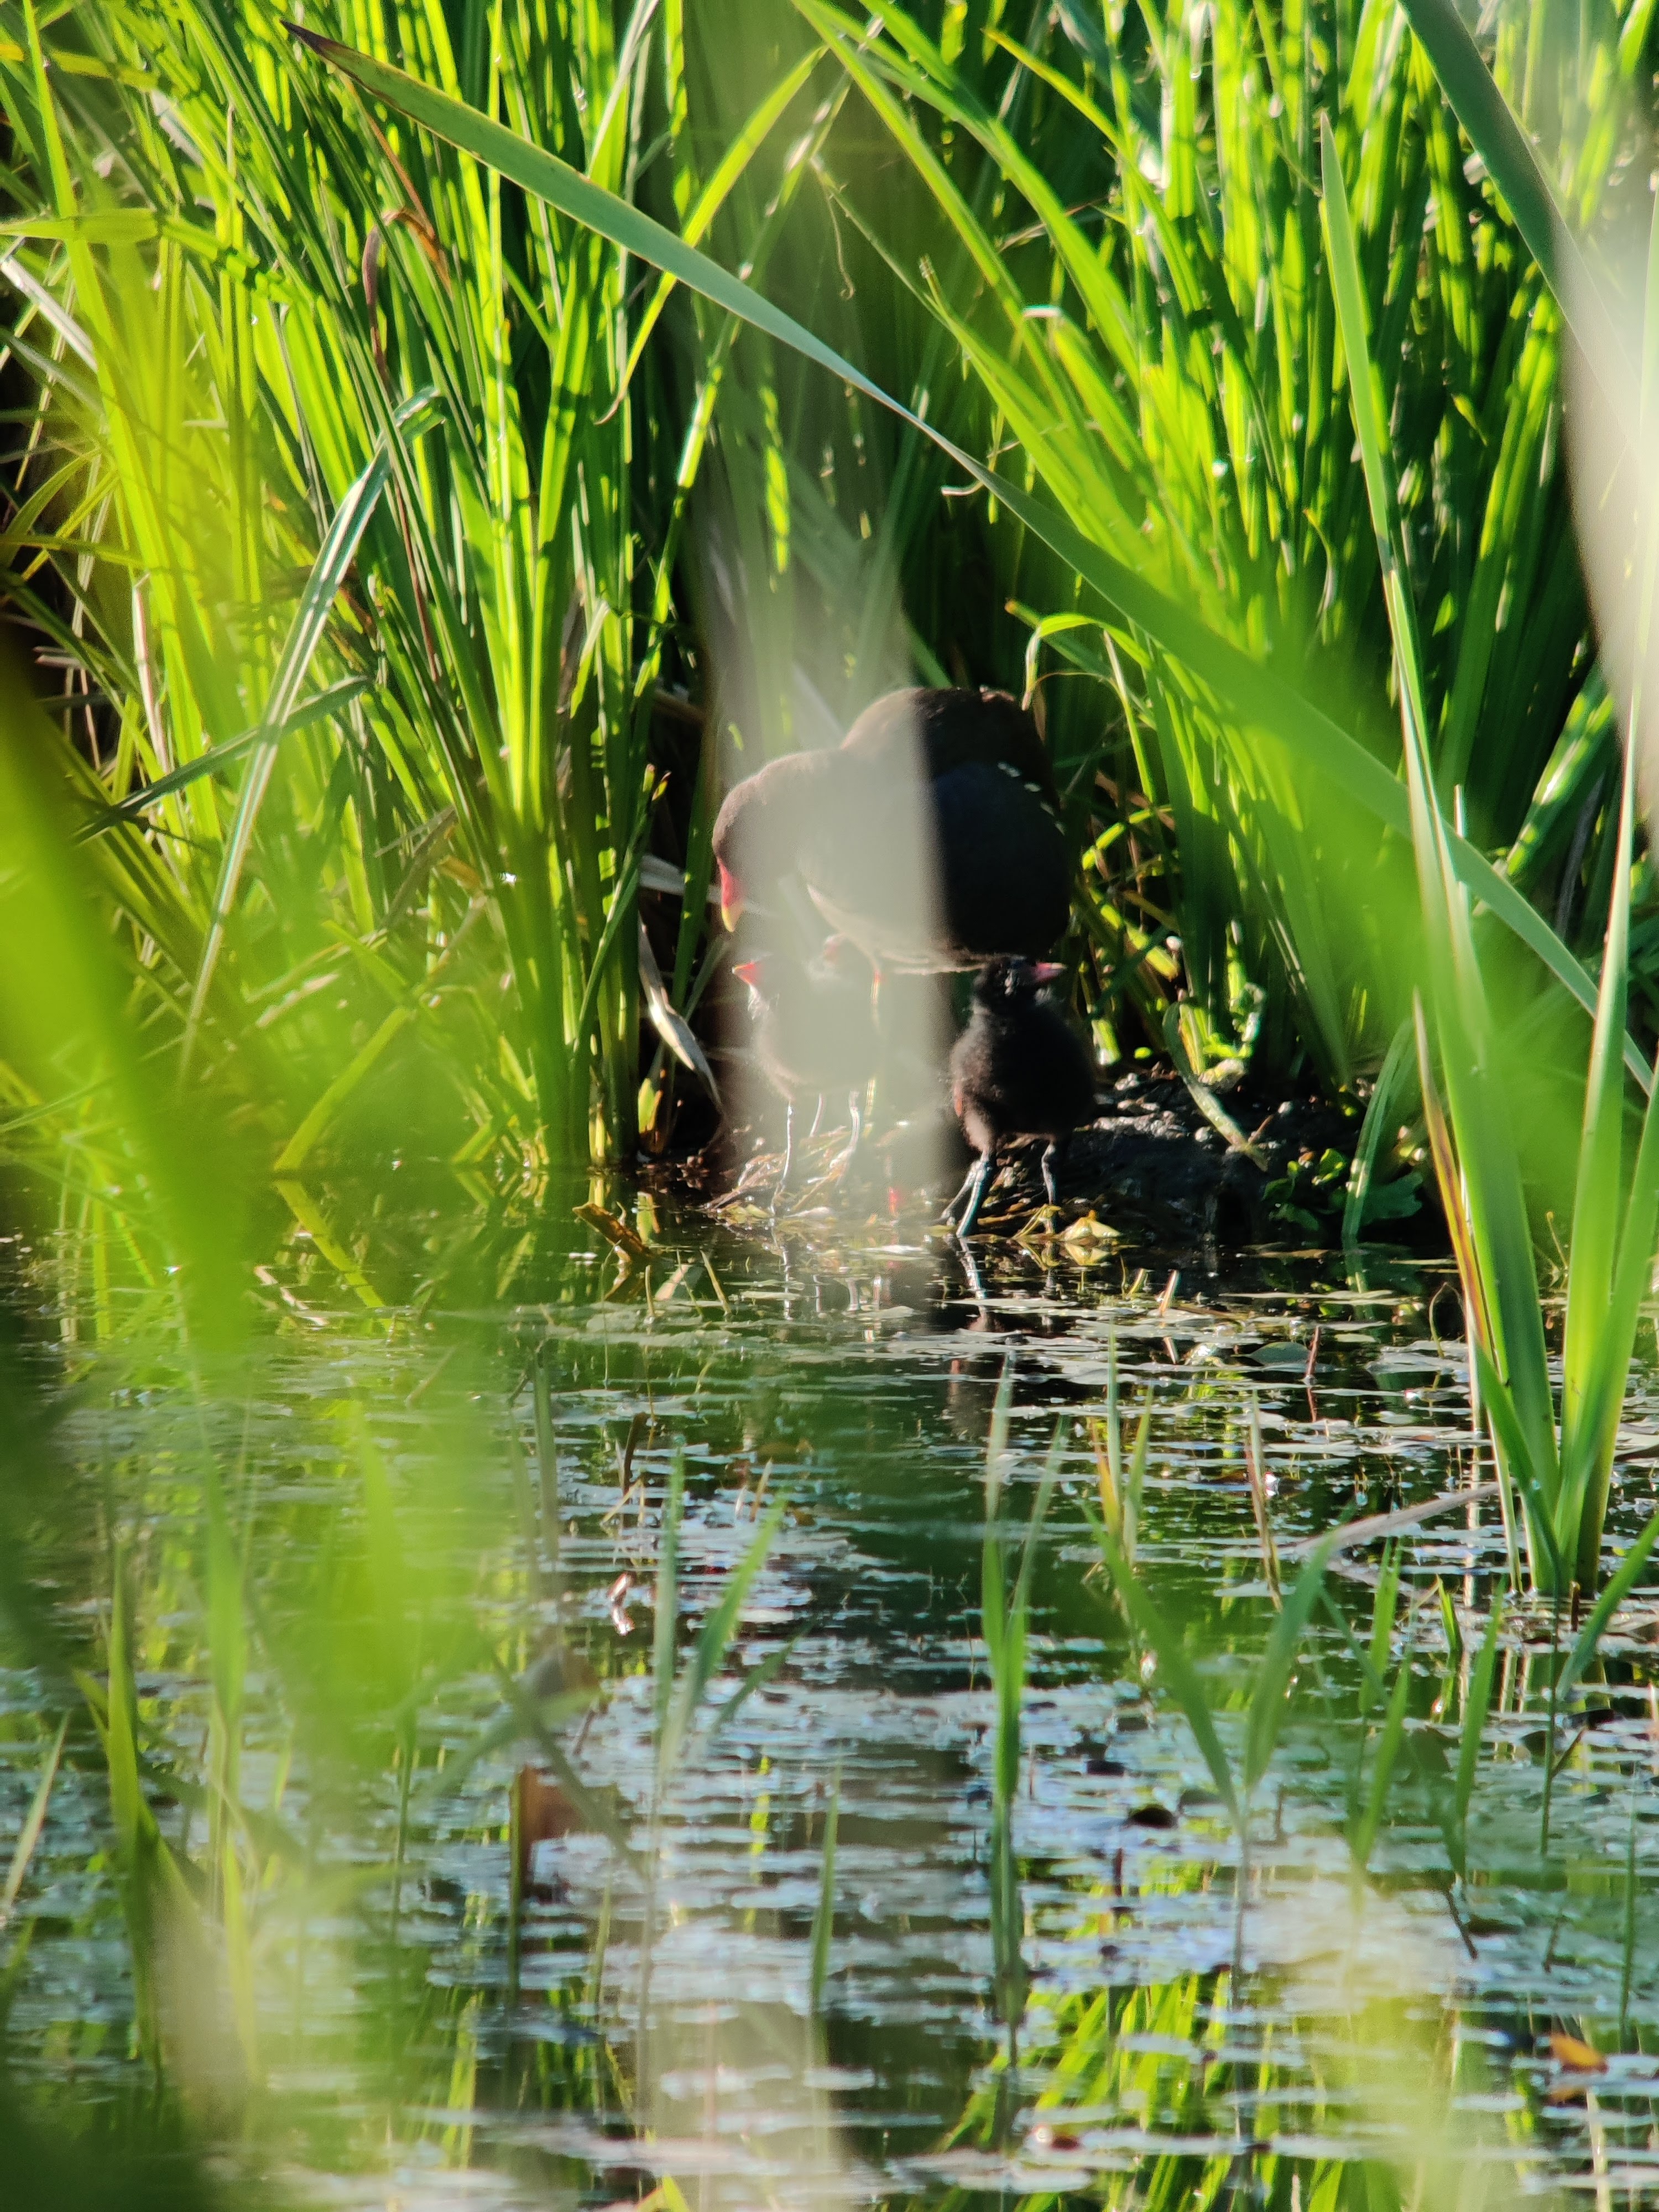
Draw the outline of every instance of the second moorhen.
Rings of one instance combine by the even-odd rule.
[[[1094,1102],[1093,1067],[1087,1045],[1063,1013],[1040,994],[1044,986],[1065,974],[1062,966],[1015,957],[994,960],[974,979],[972,1017],[951,1054],[952,1099],[965,1133],[978,1157],[942,1218],[952,1222],[962,1238],[972,1233],[990,1177],[999,1142],[1017,1136],[1043,1136],[1048,1139],[1041,1168],[1048,1204],[1057,1204],[1053,1168],[1057,1151],[1076,1127],[1091,1118]]]
[[[1010,695],[986,690],[909,688],[886,695],[863,711],[839,746],[779,757],[733,788],[720,808],[713,837],[726,927],[788,873],[798,872],[826,921],[882,967],[921,971],[972,968],[995,953],[1042,954],[1062,935],[1069,918],[1070,865],[1052,768],[1033,720]]]

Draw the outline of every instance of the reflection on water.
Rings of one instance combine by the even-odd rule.
[[[324,1212],[262,1281],[269,1328],[234,1373],[194,1378],[154,1291],[64,1290],[64,1273],[19,1262],[35,1335],[14,1365],[47,1376],[53,1418],[13,1436],[7,1577],[15,1629],[0,1689],[0,1872],[25,1826],[60,1718],[69,1733],[0,1940],[11,2077],[36,2112],[137,2125],[158,2055],[185,2130],[214,2141],[244,2200],[463,2205],[662,2196],[666,2206],[1083,2192],[1107,2203],[1506,2203],[1537,2191],[1659,2203],[1659,1984],[1651,1978],[1654,1714],[1641,1617],[1613,1640],[1607,1686],[1556,1778],[1549,1860],[1540,1860],[1542,1624],[1516,1615],[1474,1805],[1470,1882],[1455,1893],[1434,1786],[1468,1663],[1460,1625],[1506,1573],[1504,1529],[1484,1496],[1405,1531],[1401,1622],[1386,1661],[1413,1674],[1407,1744],[1368,1880],[1355,1875],[1346,1833],[1379,1715],[1356,1721],[1356,1638],[1370,1635],[1381,1541],[1340,1554],[1257,1820],[1240,1932],[1237,1846],[1186,1723],[1131,1647],[1085,1515],[1114,1354],[1128,1415],[1152,1407],[1139,1559],[1232,1728],[1273,1616],[1243,1456],[1249,1400],[1259,1407],[1273,1545],[1478,1483],[1454,1304],[1431,1270],[1379,1265],[1363,1285],[1322,1283],[1315,1261],[1249,1259],[1225,1276],[1006,1248],[972,1272],[947,1248],[750,1238],[646,1206],[642,1261],[544,1214],[463,1248],[412,1213],[360,1249],[331,1244]],[[978,1632],[987,1435],[1004,1369],[1014,1378],[1006,1475],[1017,1534],[1059,1423],[1060,1482],[1039,1544],[1015,1826],[1029,2000],[1012,2075],[994,2003],[988,1867],[993,1700]],[[153,2051],[132,1967],[143,1842],[125,1838],[108,1781],[112,1558],[132,1606],[138,1774],[185,1902],[161,1910]],[[670,1661],[654,1614],[676,1463],[685,1486],[672,1557],[681,1685],[770,1510],[782,1509],[652,1818]],[[1652,1510],[1655,1403],[1630,1407],[1615,1540]],[[814,2010],[811,1952],[831,1797],[839,1804],[827,1973]],[[548,1379],[552,1449],[538,1451],[536,1363]],[[1612,2055],[1575,2071],[1552,2030]]]

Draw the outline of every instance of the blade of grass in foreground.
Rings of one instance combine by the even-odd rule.
[[[1454,1146],[1467,1194],[1468,1251],[1460,1255],[1472,1291],[1477,1279],[1481,1296],[1471,1301],[1474,1316],[1483,1316],[1494,1367],[1503,1376],[1513,1409],[1515,1437],[1522,1444],[1550,1519],[1555,1518],[1561,1484],[1553,1407],[1523,1180],[1496,1061],[1493,1023],[1473,935],[1466,889],[1458,880],[1429,757],[1429,732],[1415,610],[1408,590],[1387,415],[1373,359],[1364,289],[1340,155],[1329,116],[1320,118],[1323,224],[1350,397],[1382,572],[1398,679],[1419,884],[1438,1054],[1445,1079]],[[1455,1176],[1446,1172],[1449,1218],[1456,1212]],[[1535,1575],[1541,1530],[1530,1516]],[[1597,1008],[1598,1036],[1607,1002],[1605,987]]]
[[[1329,779],[1386,826],[1410,835],[1408,797],[1396,778],[1344,730],[1279,678],[1092,542],[1066,518],[974,459],[782,310],[647,216],[490,118],[384,62],[289,23],[294,36],[365,91],[630,253],[665,272],[848,384],[927,438],[1132,623],[1163,646],[1214,694],[1227,715],[1267,733]],[[1471,845],[1447,833],[1454,863],[1466,884],[1534,953],[1588,1012],[1595,1013],[1595,990],[1585,970],[1542,917]],[[1635,1042],[1626,1038],[1625,1060],[1646,1091],[1653,1073]]]

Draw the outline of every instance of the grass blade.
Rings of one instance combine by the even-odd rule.
[[[1298,1577],[1276,1619],[1273,1632],[1259,1668],[1249,1711],[1243,1781],[1244,1800],[1248,1802],[1267,1771],[1288,1707],[1290,1681],[1301,1638],[1315,1606],[1319,1602],[1333,1542],[1328,1538],[1320,1545]]]
[[[50,1747],[36,1789],[21,1828],[3,1887],[0,1887],[0,1930],[9,1923],[45,1825],[49,1803],[69,1723],[66,1714]]]
[[[1344,1252],[1352,1254],[1359,1243],[1378,1156],[1387,1134],[1387,1127],[1401,1077],[1409,1066],[1414,1049],[1413,1025],[1408,1019],[1397,1030],[1378,1074],[1354,1155],[1344,1208],[1341,1233]]]
[[[255,741],[228,835],[186,1019],[183,1058],[187,1064],[259,812],[274,769],[279,728],[292,717],[329,615],[368,523],[392,475],[391,440],[383,438],[373,459],[338,505],[307,582],[271,684],[263,721],[264,736]],[[398,428],[417,436],[438,421],[436,393],[428,388],[403,402],[393,418]]]
[[[823,1994],[827,1982],[834,1923],[835,1878],[842,1775],[838,1765],[833,1777],[823,1832],[819,1893],[812,1923],[809,1978],[809,2003],[812,2017],[821,2015]]]
[[[1463,1711],[1454,1793],[1460,1876],[1467,1878],[1467,1822],[1486,1723],[1490,1707],[1504,1609],[1502,1592],[1494,1595],[1481,1645],[1471,1675],[1469,1691]]]
[[[1351,1837],[1351,1849],[1356,1863],[1361,1869],[1368,1869],[1381,1823],[1391,1779],[1403,1738],[1407,1704],[1411,1685],[1409,1643],[1400,1656],[1396,1675],[1376,1747],[1370,1788],[1364,1810]]]
[[[1599,1644],[1619,1606],[1631,1592],[1659,1540],[1659,1515],[1656,1515],[1645,1526],[1605,1585],[1576,1638],[1557,1685],[1557,1703],[1564,1703],[1595,1659]]]
[[[1101,1524],[1096,1528],[1097,1540],[1127,1615],[1153,1651],[1162,1679],[1181,1708],[1237,1832],[1243,1835],[1246,1819],[1234,1777],[1215,1727],[1208,1700],[1177,1632],[1137,1580],[1134,1571],[1109,1529]]]

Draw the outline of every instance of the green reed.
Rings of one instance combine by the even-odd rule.
[[[1025,1689],[1032,1577],[1040,1537],[1056,1481],[1064,1429],[1056,1431],[1026,1526],[1012,1595],[1007,1589],[1003,1504],[1012,1370],[1005,1367],[992,1414],[986,1457],[984,1531],[981,1553],[981,1619],[995,1710],[992,1756],[992,1831],[990,1843],[990,1906],[995,2009],[1006,2029],[1010,2066],[1017,2064],[1019,2030],[1027,1996],[1018,1854],[1013,1824],[1022,1763],[1021,1720]]]
[[[36,199],[14,175],[9,341],[36,395],[18,436],[7,558],[12,603],[78,671],[94,733],[64,763],[102,846],[106,908],[135,951],[136,1018],[261,1136],[285,1174],[354,1144],[563,1159],[630,1155],[637,1133],[639,878],[663,779],[653,715],[676,617],[670,570],[701,447],[678,451],[682,410],[653,355],[630,385],[628,264],[461,159],[374,121],[304,67],[274,17],[233,4],[175,10],[114,0],[68,15],[9,4],[0,19],[7,102]],[[684,74],[678,32],[589,6],[503,16],[480,3],[455,13],[343,3],[329,27],[413,55],[460,91],[480,93],[613,192],[629,191],[662,95],[652,64]],[[698,185],[682,106],[666,137],[676,198]],[[79,728],[72,679],[64,734]]]
[[[1381,568],[1353,458],[1316,182],[1319,118],[1330,116],[1357,176],[1359,258],[1382,343],[1412,593],[1424,617],[1425,694],[1436,776],[1486,850],[1510,849],[1568,921],[1603,866],[1614,823],[1605,802],[1613,727],[1575,712],[1587,619],[1569,523],[1559,377],[1561,318],[1546,283],[1481,185],[1468,179],[1454,119],[1418,46],[1384,4],[1301,5],[1270,16],[1238,3],[1196,17],[1174,9],[1063,11],[1026,27],[994,14],[979,32],[884,5],[877,30],[823,0],[799,3],[844,65],[932,216],[902,228],[845,167],[831,175],[838,200],[958,347],[1003,437],[1091,540],[1200,610],[1211,629],[1286,673],[1384,760],[1396,761]],[[1032,657],[1097,680],[1094,720],[1120,725],[1107,765],[1113,790],[1146,794],[1127,839],[1097,837],[1079,911],[1099,988],[1135,969],[1167,992],[1161,935],[1173,918],[1194,1047],[1237,1049],[1246,981],[1267,987],[1267,1052],[1304,1047],[1333,1079],[1374,1060],[1400,1018],[1400,861],[1285,759],[1284,723],[1239,714],[1229,685],[1120,599],[1104,621],[1026,537]],[[1599,215],[1602,156],[1621,127],[1620,80],[1595,59],[1528,74],[1540,113],[1559,93],[1574,220]],[[1595,833],[1570,853],[1573,824],[1600,787]],[[995,225],[978,204],[985,172],[997,183]]]
[[[809,605],[853,621],[859,682],[878,681],[896,573],[917,607],[901,647],[933,672],[951,660],[952,605],[927,600],[941,465],[964,463],[991,501],[973,532],[1035,607],[1031,636],[1093,682],[1051,685],[1057,751],[1087,854],[1079,922],[1105,1034],[1127,1000],[1156,1045],[1177,981],[1190,1051],[1304,1049],[1341,1080],[1398,1027],[1403,866],[1404,792],[1389,775],[1388,635],[1361,475],[1352,465],[1312,164],[1316,115],[1333,106],[1361,164],[1364,275],[1398,352],[1402,510],[1425,629],[1437,775],[1507,874],[1455,845],[1457,866],[1582,1000],[1594,993],[1567,946],[1512,886],[1548,896],[1568,931],[1604,873],[1611,830],[1570,836],[1606,777],[1611,718],[1573,705],[1585,623],[1565,514],[1553,303],[1498,213],[1464,178],[1453,125],[1410,40],[1389,39],[1378,6],[1292,19],[1051,26],[1032,49],[1000,25],[940,40],[895,9],[875,37],[817,1],[751,111],[714,70],[700,18],[550,15],[508,31],[477,10],[441,34],[393,9],[312,27],[412,61],[413,76],[330,52],[375,94],[419,112],[444,136],[380,125],[264,23],[204,9],[156,20],[133,0],[91,11],[75,74],[40,72],[25,9],[10,70],[51,210],[22,224],[18,360],[43,363],[37,422],[82,457],[32,490],[17,549],[57,568],[58,598],[16,572],[23,605],[59,635],[67,550],[138,583],[92,593],[72,651],[122,712],[114,761],[98,765],[149,905],[139,923],[184,1052],[242,1044],[250,1018],[264,1023],[250,1103],[289,1169],[364,1130],[411,1063],[459,1156],[513,1148],[625,1153],[663,1103],[661,1066],[709,971],[699,945],[715,757],[704,714],[672,973],[644,994],[661,1039],[639,1100],[635,903],[661,782],[652,708],[678,616],[673,568],[720,410],[727,547],[745,593],[728,628],[746,744],[799,740],[788,703]],[[761,281],[834,320],[827,289],[788,254],[824,207],[853,227],[862,281],[890,303],[877,360],[911,412],[820,340],[805,348],[851,387],[842,421],[801,379],[786,428],[776,352],[806,333],[761,299]],[[842,172],[836,121],[855,94],[917,175],[898,234]],[[805,469],[851,430],[890,492],[886,519],[823,501]],[[658,261],[703,295],[689,385],[664,349],[675,305],[660,284],[630,323],[629,256]],[[1618,100],[1587,65],[1562,153],[1584,172],[1574,214],[1597,212],[1588,148],[1619,128]],[[1000,420],[1030,465],[1040,500],[964,455]],[[112,177],[88,179],[92,88],[122,107]],[[757,216],[750,173],[806,113],[811,124]],[[656,233],[631,196],[642,134],[656,126],[652,200],[678,228]],[[529,143],[574,164],[580,204],[509,150]],[[729,146],[707,178],[691,148],[702,100]],[[167,89],[184,135],[167,138],[140,97],[146,70]],[[276,563],[310,580],[284,634]],[[1097,772],[1125,805],[1121,825],[1091,820]],[[223,487],[204,515],[179,508],[188,475]],[[707,236],[752,273],[734,283],[697,249]],[[61,305],[65,286],[101,305],[86,330]],[[486,149],[471,124],[485,85],[496,131]],[[1031,221],[995,228],[1011,194]],[[738,316],[771,335],[734,347]]]
[[[1551,1382],[1523,1169],[1497,1024],[1466,887],[1453,865],[1429,738],[1433,726],[1420,626],[1412,597],[1395,432],[1383,406],[1349,199],[1336,135],[1322,118],[1322,210],[1335,303],[1389,621],[1413,814],[1434,1044],[1420,1000],[1416,1012],[1419,1072],[1436,1169],[1462,1277],[1472,1366],[1503,1471],[1522,1493],[1534,1586],[1559,1599],[1572,1588],[1591,1593],[1601,1581],[1601,1538],[1617,1435],[1642,1302],[1648,1293],[1659,1216],[1659,1120],[1650,1097],[1632,1169],[1624,1171],[1629,934],[1639,719],[1624,754],[1607,932],[1577,1164],[1559,1413]],[[1652,545],[1639,584],[1638,665],[1655,582]],[[1636,1547],[1643,1559],[1659,1533],[1656,1522]],[[1435,1057],[1448,1095],[1443,1112],[1436,1085]]]

